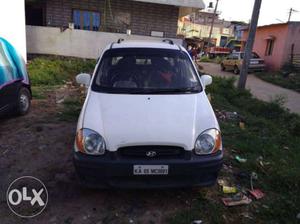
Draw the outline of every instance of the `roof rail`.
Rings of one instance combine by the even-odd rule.
[[[118,39],[117,43],[119,44],[125,40],[123,38],[119,38],[121,39]]]
[[[172,45],[174,45],[174,44],[173,40],[169,39],[165,39],[161,41],[166,42],[167,42]]]
[[[177,45],[180,51],[183,52],[182,48],[183,50],[183,46],[179,45]]]
[[[111,42],[110,49],[112,49],[114,44],[116,43],[114,41],[112,44]]]

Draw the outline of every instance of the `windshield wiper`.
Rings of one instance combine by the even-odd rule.
[[[140,92],[152,94],[167,93],[196,93],[200,91],[201,89],[198,87],[189,87],[185,88],[181,88],[167,89],[155,89],[147,90],[143,90]]]
[[[184,93],[197,93],[201,91],[201,87],[200,86],[196,86],[194,87],[179,88],[169,89],[113,89],[105,90],[105,92],[115,94],[166,94],[171,93],[169,94]]]

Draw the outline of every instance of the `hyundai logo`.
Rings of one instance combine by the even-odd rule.
[[[148,151],[147,153],[146,151],[146,156],[149,157],[153,158],[154,157],[158,154],[154,151]]]

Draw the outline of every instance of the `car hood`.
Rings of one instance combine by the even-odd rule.
[[[111,151],[115,151],[120,147],[139,145],[170,145],[183,147],[187,150],[192,150],[196,139],[202,132],[210,128],[215,128],[219,129],[218,123],[207,97],[204,92],[197,94],[159,95],[141,95],[109,94],[99,93],[91,91],[86,102],[82,117],[81,127],[91,129],[97,132],[103,136],[106,142],[107,149]]]

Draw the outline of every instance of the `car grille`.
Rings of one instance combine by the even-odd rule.
[[[182,147],[172,146],[131,146],[129,147],[123,147],[118,149],[118,154],[123,157],[130,158],[136,158],[155,159],[164,159],[179,158],[183,158],[186,154],[184,149]]]

